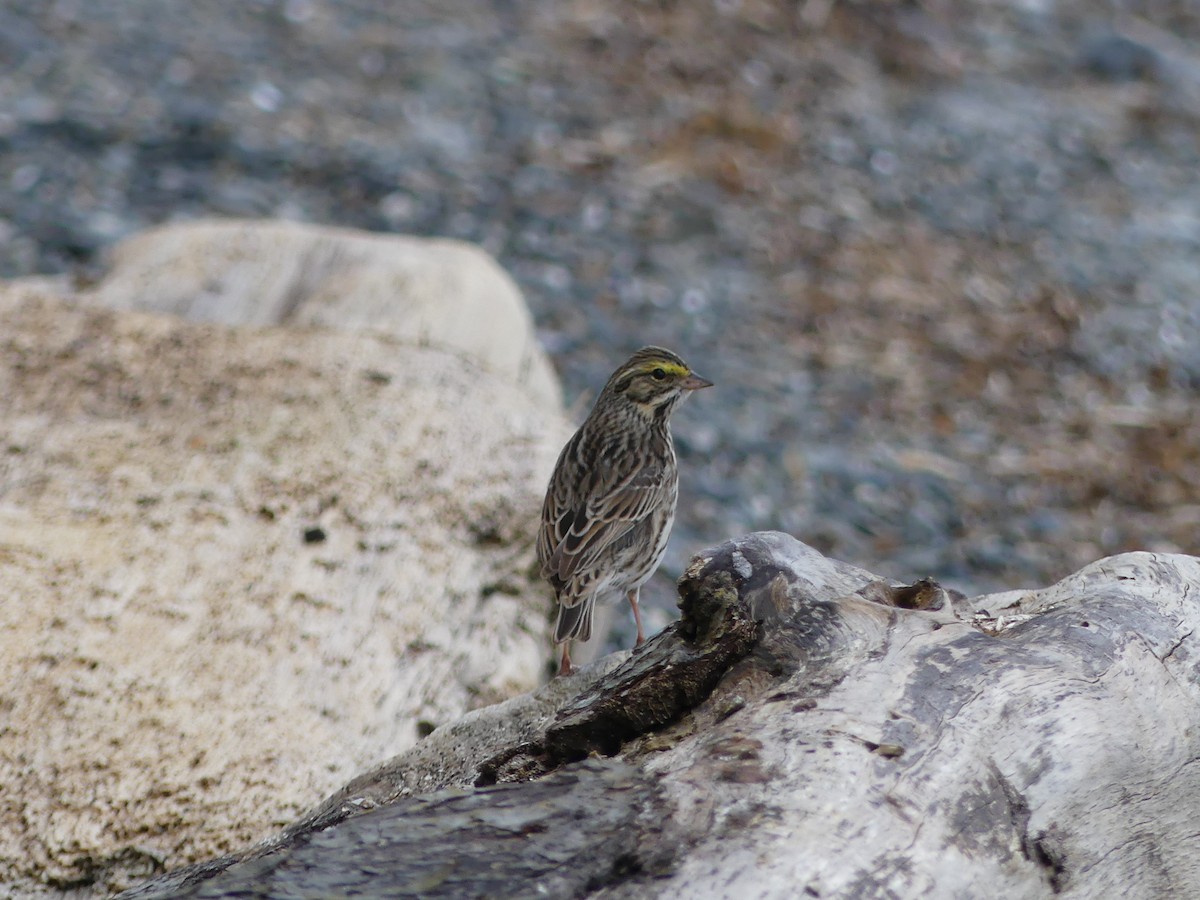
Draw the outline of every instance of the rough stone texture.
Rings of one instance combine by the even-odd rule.
[[[259,852],[142,887],[140,897],[395,896],[435,895],[645,897],[1132,897],[1195,896],[1200,890],[1194,811],[1200,798],[1200,558],[1136,552],[1100,560],[1048,589],[966,598],[930,582],[901,587],[823,556],[784,534],[760,532],[698,555],[681,582],[683,618],[625,660],[608,660],[526,698],[469,716],[330,799],[332,818],[311,817]],[[757,640],[732,659],[711,695],[678,703],[671,724],[626,739],[607,761],[572,763],[551,753],[522,775],[463,794],[473,766],[488,780],[498,747],[534,758],[558,725],[644,682],[646,669],[669,669],[683,646],[717,647],[704,623],[759,620]],[[582,829],[592,850],[576,861],[573,841]],[[440,751],[470,765],[435,766]],[[548,879],[549,861],[572,870]],[[498,730],[477,727],[494,715]]]
[[[535,577],[531,542],[543,485],[567,430],[540,384],[503,377],[472,361],[469,346],[445,350],[394,337],[320,329],[236,328],[71,304],[29,284],[0,288],[0,760],[0,896],[58,887],[86,894],[244,846],[275,830],[355,773],[414,744],[422,730],[534,686],[546,672],[548,596]],[[318,284],[348,310],[361,283],[372,310],[399,263],[374,276],[367,256],[339,293],[328,270]],[[286,270],[289,252],[306,253],[303,239],[289,233],[273,246],[266,231],[254,243]],[[527,317],[502,304],[495,310],[497,336],[527,330]],[[456,297],[435,296],[453,322]],[[373,238],[377,258],[387,258],[388,240]],[[399,240],[400,258],[416,245]]]
[[[96,288],[80,298],[118,309],[173,313],[194,320],[229,324],[315,326],[386,333],[410,342],[463,352],[479,364],[522,384],[533,396],[549,405],[561,402],[557,381],[533,334],[532,321],[518,288],[492,257],[475,246],[458,241],[389,236],[280,221],[213,221],[162,226],[135,236],[114,248],[115,270]]]

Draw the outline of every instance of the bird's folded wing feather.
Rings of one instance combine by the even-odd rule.
[[[665,470],[663,466],[647,466],[620,479],[606,492],[594,494],[587,500],[576,505],[553,523],[554,533],[549,535],[553,549],[545,568],[564,583],[570,581],[578,571],[587,571],[609,546],[646,518],[660,501],[666,485]]]

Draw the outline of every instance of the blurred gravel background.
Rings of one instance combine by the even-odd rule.
[[[672,346],[719,386],[695,397],[675,419],[682,469],[681,513],[663,572],[646,590],[653,628],[674,615],[672,582],[695,550],[752,529],[783,528],[830,554],[900,579],[931,575],[966,592],[1047,583],[1102,555],[1137,548],[1200,552],[1200,430],[1194,410],[1200,370],[1200,6],[1189,0],[661,0],[436,0],[3,0],[0,4],[0,275],[58,273],[95,278],[109,243],[158,221],[203,216],[268,216],[479,241],[521,284],[579,416],[622,356],[648,341]],[[616,617],[618,644],[631,638],[623,614]]]

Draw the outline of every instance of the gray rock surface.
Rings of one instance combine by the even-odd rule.
[[[273,221],[214,221],[167,226],[142,233],[114,248],[111,270],[101,283],[77,298],[113,308],[175,314],[191,320],[236,325],[285,325],[295,328],[317,327],[388,335],[407,343],[461,354],[474,364],[521,385],[532,397],[552,409],[562,403],[558,381],[536,341],[529,312],[517,286],[485,251],[460,241],[391,236]]]

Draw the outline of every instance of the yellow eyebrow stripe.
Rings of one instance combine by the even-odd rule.
[[[668,374],[674,376],[685,377],[690,374],[687,368],[678,364],[666,361],[648,361],[638,368],[639,373],[647,374],[657,369],[661,369]]]

